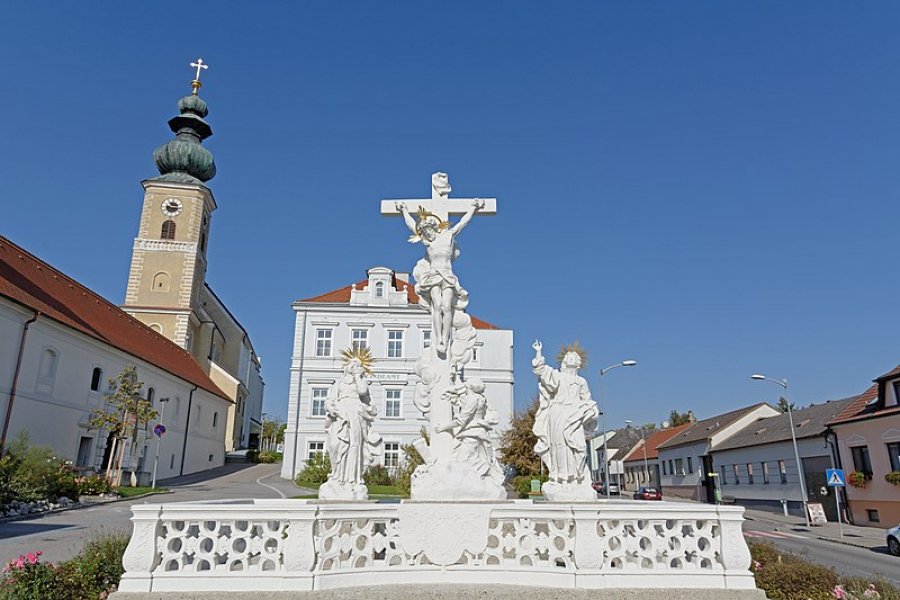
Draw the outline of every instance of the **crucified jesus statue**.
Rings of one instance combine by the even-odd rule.
[[[446,353],[450,343],[454,309],[465,309],[468,302],[468,294],[461,286],[452,269],[452,262],[460,254],[456,244],[456,237],[466,226],[477,211],[484,208],[485,201],[475,198],[468,210],[452,228],[448,222],[420,207],[418,214],[418,222],[413,218],[404,202],[396,202],[396,210],[401,213],[407,226],[413,234],[409,241],[413,243],[421,242],[425,246],[426,256],[417,262],[413,274],[416,283],[415,290],[430,309],[436,349],[441,355]]]

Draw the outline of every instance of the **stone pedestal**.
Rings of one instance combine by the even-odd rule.
[[[472,465],[454,461],[438,460],[432,463],[420,466],[413,473],[411,481],[411,497],[417,501],[456,501],[460,500],[473,501],[492,501],[505,500],[507,496],[506,489],[490,478],[482,476]]]
[[[320,500],[357,501],[368,500],[368,494],[367,487],[363,484],[341,484],[330,479],[320,486],[318,496]]]

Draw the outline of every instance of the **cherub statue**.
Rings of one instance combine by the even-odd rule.
[[[425,246],[426,256],[418,261],[413,271],[413,275],[416,283],[415,290],[424,306],[431,311],[436,350],[442,354],[446,353],[450,343],[454,309],[464,310],[468,303],[468,294],[462,287],[452,269],[452,263],[459,253],[456,243],[456,237],[469,223],[476,211],[484,208],[485,202],[480,199],[474,199],[471,207],[454,226],[420,207],[418,214],[418,222],[413,218],[405,204],[398,201],[396,207],[403,217],[405,223],[412,233],[409,241],[413,243],[420,242]]]
[[[595,499],[586,464],[585,432],[595,429],[599,412],[596,404],[592,399],[586,380],[577,374],[583,362],[579,353],[571,350],[564,353],[559,370],[548,367],[542,353],[542,343],[536,340],[533,345],[535,357],[532,361],[533,371],[538,377],[540,400],[533,430],[538,439],[535,450],[548,469],[549,478],[542,488],[549,500]]]

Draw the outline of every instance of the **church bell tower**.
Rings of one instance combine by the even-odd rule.
[[[217,174],[213,156],[200,142],[212,135],[211,126],[204,120],[208,113],[207,103],[198,95],[201,69],[207,68],[201,59],[190,65],[198,70],[192,84],[192,93],[178,100],[179,114],[167,122],[175,137],[155,150],[153,156],[160,175],[142,182],[144,197],[138,234],[134,241],[131,266],[123,310],[193,353],[193,344],[201,322],[197,310],[207,268],[206,253],[211,216],[216,207],[212,191],[204,184]]]

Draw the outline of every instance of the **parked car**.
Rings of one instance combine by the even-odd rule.
[[[606,488],[603,481],[595,481],[592,485],[593,489],[598,493],[602,495],[606,495]],[[609,494],[616,495],[620,494],[620,490],[618,484],[614,482],[610,482],[609,487]]]
[[[642,486],[634,493],[633,498],[637,500],[662,500],[662,495],[660,491],[656,488],[650,487],[644,487]]]
[[[887,530],[886,535],[886,541],[889,552],[896,556],[900,556],[900,525]]]

